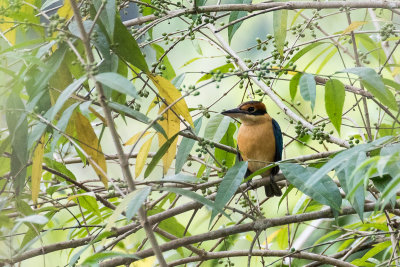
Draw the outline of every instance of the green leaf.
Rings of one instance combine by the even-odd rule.
[[[95,266],[99,264],[102,261],[113,258],[118,257],[134,259],[141,259],[133,254],[129,254],[113,251],[103,251],[105,252],[100,252],[90,256],[86,258],[84,262],[82,262],[82,266]]]
[[[394,110],[398,111],[398,106],[395,98],[390,90],[385,87],[383,82],[381,76],[376,73],[373,69],[365,67],[354,67],[356,68],[345,69],[338,72],[347,73],[351,73],[356,75],[360,77],[362,83],[366,88],[369,91],[383,104]]]
[[[148,177],[150,174],[154,169],[163,156],[168,150],[178,135],[178,133],[177,133],[165,142],[157,152],[152,159],[147,168],[144,175],[144,178]]]
[[[132,219],[136,214],[141,206],[144,202],[151,191],[151,187],[146,187],[137,190],[132,193],[134,193],[127,207],[126,212],[126,216],[128,219]]]
[[[340,135],[340,130],[342,119],[342,114],[345,98],[345,88],[343,84],[339,80],[333,79],[329,79],[325,85],[325,108],[328,115],[332,123]]]
[[[300,78],[302,75],[302,73],[296,73],[292,78],[290,81],[289,85],[291,100],[293,101],[297,93],[297,91],[299,83]]]
[[[334,47],[328,54],[321,63],[316,72],[316,74],[319,74],[320,72],[323,68],[329,61],[337,52],[338,51],[337,47]]]
[[[368,35],[369,34],[357,34],[355,35],[356,41],[357,41],[361,42],[362,46],[364,46],[367,51],[377,60],[378,60],[378,65],[383,65],[381,64],[385,63],[387,58],[383,49],[382,48],[381,44],[373,41]],[[386,68],[390,71],[390,67],[386,64]]]
[[[171,82],[176,88],[179,88],[182,84],[186,76],[186,73],[181,73],[181,74],[175,77]]]
[[[391,87],[397,91],[400,91],[400,84],[392,80],[385,78],[382,79],[384,84],[387,86]]]
[[[313,110],[315,106],[316,92],[316,84],[314,76],[312,74],[304,73],[301,77],[299,81],[300,88],[300,92],[303,99],[307,101],[311,101],[311,106],[312,110]]]
[[[131,220],[132,218],[137,212],[149,194],[151,190],[151,187],[143,187],[145,188],[138,189],[129,193],[130,194],[126,195],[113,212],[111,216],[108,218],[108,222],[105,228],[106,232],[107,231],[111,230],[115,223],[119,218],[122,213],[126,210],[126,216],[128,220]]]
[[[203,55],[203,53],[200,45],[199,44],[198,40],[194,39],[193,41],[192,39],[192,43],[194,48],[199,55]]]
[[[371,258],[373,257],[385,249],[391,246],[391,241],[389,240],[375,245],[374,246],[374,247],[364,254],[362,258],[356,259],[351,262],[351,263],[356,265],[359,266],[366,266],[366,261]]]
[[[228,69],[235,69],[234,65],[232,63],[228,63],[226,64],[221,66],[214,69],[210,71],[210,73],[206,74],[199,79],[196,83],[207,80],[212,78],[214,76],[211,73],[226,73],[230,70]]]
[[[137,94],[136,90],[131,81],[130,81],[124,77],[116,73],[111,72],[107,72],[105,73],[101,73],[95,76],[95,79],[99,82],[121,93],[129,95],[135,98],[139,98],[138,94]]]
[[[288,181],[292,184],[299,190],[322,204],[328,205],[333,209],[339,211],[341,206],[342,199],[339,191],[336,185],[333,181],[328,175],[324,175],[320,178],[318,183],[310,184],[312,174],[316,172],[317,169],[309,167],[305,168],[297,164],[285,163],[279,164],[279,166]]]
[[[288,11],[286,10],[278,10],[273,12],[273,26],[275,41],[277,49],[281,56],[283,56],[284,45],[286,40],[287,27],[287,23]]]
[[[223,209],[224,207],[233,196],[240,185],[247,170],[248,163],[245,161],[241,161],[243,162],[238,162],[232,167],[228,170],[221,183],[218,188],[217,194],[215,200],[215,206],[219,208],[219,209]],[[211,216],[210,223],[211,223],[217,214],[217,213],[214,209]]]
[[[321,177],[322,177],[332,170],[340,167],[345,162],[349,160],[355,155],[360,153],[369,151],[376,148],[384,143],[392,137],[384,137],[369,143],[358,145],[352,148],[347,149],[337,155],[326,163],[319,169],[312,174],[309,180],[310,182],[310,186],[313,186],[320,182]]]
[[[146,124],[149,124],[153,121],[145,115],[140,112],[133,109],[124,105],[114,102],[109,102],[108,104],[110,108],[129,115],[129,117],[130,117]],[[166,134],[164,130],[159,124],[155,122],[155,123],[152,124],[152,126],[156,131],[162,133],[166,138]]]
[[[218,148],[215,148],[215,155],[216,159],[220,162],[225,161],[225,166],[229,168],[233,166],[235,162],[236,154],[234,154]],[[233,137],[236,131],[236,127],[234,123],[231,122],[225,134],[220,141],[220,143],[231,147],[235,149],[236,145],[235,141]]]
[[[62,114],[61,118],[59,119],[57,123],[57,128],[61,131],[54,131],[53,134],[51,146],[51,150],[54,151],[58,141],[62,134],[61,133],[61,132],[65,132],[66,129],[70,119],[73,113],[76,108],[80,103],[81,102],[77,102],[68,107]]]
[[[74,174],[67,168],[65,164],[61,163],[47,157],[44,157],[43,159],[46,166],[55,170],[63,174],[71,179],[76,181],[77,180]]]
[[[12,152],[11,153],[10,175],[13,180],[13,185],[17,195],[21,192],[24,186],[27,172],[28,152],[28,123],[26,115],[23,111],[25,107],[22,101],[17,94],[11,93],[6,102],[7,111],[5,112],[7,125],[9,130],[9,134],[12,138],[11,145]]]
[[[351,158],[343,163],[340,169],[338,168],[336,169],[336,173],[339,180],[342,188],[346,195],[353,191],[356,186],[358,187],[355,192],[352,198],[349,199],[349,200],[353,207],[357,212],[362,222],[363,221],[364,211],[364,207],[365,195],[363,187],[358,185],[360,181],[364,178],[365,171],[359,175],[357,175],[350,179],[354,170],[366,159],[365,153],[361,153],[355,155]]]
[[[105,0],[105,5],[99,17],[106,30],[110,40],[114,40],[113,39],[115,24],[116,5],[115,0],[107,0],[106,2]],[[94,1],[93,3],[95,7],[97,12],[103,2],[101,1]]]
[[[243,21],[240,21],[228,27],[228,38],[230,44],[234,35],[241,25]],[[243,17],[247,15],[247,12],[245,11],[232,11],[231,13],[230,11],[229,22],[229,23]],[[251,4],[252,0],[233,0],[235,1],[230,1],[231,4]]]
[[[176,74],[171,63],[170,62],[167,56],[165,55],[162,60],[160,64],[164,65],[166,68],[166,69],[162,71],[162,76],[168,80],[172,80],[176,75]],[[157,62],[165,52],[165,50],[160,46],[156,44],[151,44],[152,48],[156,51],[156,56]]]
[[[189,138],[184,137],[179,145],[178,150],[176,155],[175,168],[175,173],[178,174],[182,169],[182,168],[186,162],[191,151],[196,141],[196,140]],[[194,131],[196,135],[198,134],[201,128],[202,122],[202,117],[201,117],[194,122],[195,127]]]
[[[51,112],[47,118],[51,121],[55,118],[56,115],[61,109],[69,98],[71,94],[72,94],[81,86],[83,82],[87,79],[85,75],[72,83],[66,88],[65,88],[57,99],[57,100],[53,107]]]
[[[30,215],[25,217],[19,218],[16,219],[17,222],[22,222],[32,224],[37,224],[41,225],[45,224],[49,221],[47,217],[40,215],[33,214],[35,215]]]
[[[228,129],[229,125],[232,120],[228,117],[221,114],[217,114],[211,118],[207,124],[204,135],[204,138],[208,140],[212,140],[216,142],[219,142],[225,134]]]
[[[171,182],[181,182],[194,183],[198,183],[199,181],[199,179],[191,175],[187,175],[182,173],[179,173],[177,174],[163,178],[164,181]]]
[[[136,41],[126,27],[124,26],[119,17],[116,17],[115,24],[114,41],[113,43],[119,45],[113,46],[115,52],[119,57],[145,72],[149,71],[147,64],[143,55]]]
[[[220,207],[218,206],[212,201],[194,192],[187,190],[179,188],[173,187],[163,187],[159,189],[185,196],[210,208],[214,211],[220,213],[221,213],[228,218],[230,218],[228,214],[226,214],[224,210]]]

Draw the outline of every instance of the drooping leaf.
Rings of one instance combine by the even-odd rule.
[[[383,80],[383,82],[386,86],[390,86],[391,87],[397,91],[400,91],[400,84],[392,80],[385,78],[381,79]]]
[[[236,154],[234,154],[218,148],[215,148],[215,155],[216,159],[220,162],[224,162],[225,166],[229,168],[233,166],[235,162]],[[230,123],[228,128],[225,134],[219,142],[222,144],[227,145],[233,148],[237,147],[234,139],[233,136],[236,131],[236,127],[234,123]]]
[[[142,205],[151,191],[151,187],[145,187],[135,191],[128,203],[126,211],[126,216],[129,220],[133,218],[133,216],[135,216],[139,209]]]
[[[95,78],[96,80],[105,85],[121,93],[129,95],[135,98],[139,98],[139,97],[136,90],[131,81],[130,81],[124,77],[119,74],[111,72],[106,72],[108,73],[101,73],[96,75]]]
[[[229,218],[229,214],[228,216],[223,209],[218,206],[212,201],[192,191],[174,187],[163,187],[159,190],[164,190],[170,192],[171,192],[185,196],[194,200],[195,201],[200,203],[210,208],[214,211],[218,213],[222,213],[224,215]]]
[[[233,69],[235,68],[233,64],[231,63],[227,63],[210,71],[210,73],[204,75],[199,79],[196,83],[207,80],[212,78],[214,76],[211,73],[226,73],[230,70],[228,69]]]
[[[275,10],[277,11],[273,11],[273,26],[275,41],[277,48],[278,52],[283,56],[284,45],[286,40],[287,27],[287,23],[288,11],[286,10]]]
[[[113,44],[120,44],[113,47],[114,50],[117,55],[124,60],[135,66],[144,72],[148,72],[148,67],[144,57],[136,41],[128,30],[123,24],[118,16],[116,16],[115,21],[114,40]]]
[[[243,21],[240,21],[228,27],[228,37],[229,43],[230,43],[234,35],[241,25]],[[245,11],[232,11],[231,13],[230,11],[229,22],[229,23],[243,17],[247,15],[247,12]],[[233,0],[235,1],[231,1],[231,4],[251,4],[252,0]]]
[[[204,135],[204,138],[208,140],[212,140],[216,142],[219,142],[225,134],[228,128],[230,123],[232,120],[228,117],[221,114],[217,114],[211,118],[207,124]]]
[[[326,175],[320,177],[319,182],[315,183],[311,186],[310,183],[310,178],[314,172],[315,173],[316,169],[310,167],[304,168],[298,164],[284,163],[279,165],[283,173],[288,181],[292,184],[299,190],[305,194],[311,197],[322,204],[328,205],[333,209],[339,211],[341,206],[342,199],[339,191],[336,185],[330,177]]]
[[[113,102],[109,102],[108,104],[110,108],[111,108],[129,115],[130,117],[146,124],[149,124],[153,121],[145,115],[140,112],[133,109],[124,105],[122,105],[118,103]],[[164,130],[159,123],[156,122],[152,124],[152,127],[158,132],[166,136],[166,134]]]
[[[152,136],[151,138],[144,143],[141,147],[138,153],[135,166],[135,175],[137,178],[140,174],[146,162],[147,157],[150,150],[153,138]]]
[[[340,130],[342,118],[342,114],[345,98],[345,89],[343,84],[339,80],[331,79],[326,82],[325,87],[325,108],[328,115],[332,123],[340,135]]]
[[[99,17],[106,30],[108,35],[111,40],[113,40],[115,24],[116,6],[115,0],[108,0],[104,3],[105,5]],[[97,12],[98,12],[100,7],[103,2],[99,1],[94,1],[93,3],[95,7]]]
[[[144,175],[145,178],[149,176],[150,174],[154,169],[157,164],[165,154],[168,150],[169,148],[174,142],[178,134],[176,134],[169,139],[161,146],[152,159],[147,168]]]
[[[188,158],[189,155],[195,143],[195,140],[193,139],[188,138],[184,137],[179,145],[177,155],[176,153],[175,169],[175,173],[177,174],[181,171],[183,166]],[[201,117],[194,122],[195,127],[194,131],[196,135],[199,133],[202,123],[202,117]]]
[[[357,29],[363,25],[369,22],[365,21],[353,21],[342,33],[342,34],[346,34],[353,31]]]
[[[331,159],[320,168],[311,174],[311,176],[309,179],[309,186],[313,186],[318,183],[322,177],[332,170],[338,167],[344,162],[348,160],[355,155],[360,154],[358,153],[369,151],[379,146],[389,140],[392,137],[384,137],[366,144],[361,144],[345,150],[341,152]]]
[[[176,74],[171,63],[170,62],[167,56],[164,56],[161,62],[166,68],[166,69],[162,71],[162,76],[168,80],[172,80],[176,75]],[[153,44],[151,45],[156,52],[156,58],[158,61],[165,52],[165,50],[160,46],[156,44]]]
[[[304,73],[300,78],[299,83],[301,96],[302,96],[304,100],[309,101],[311,102],[311,106],[312,110],[313,110],[315,106],[316,94],[316,84],[314,76],[312,74]]]
[[[354,74],[360,77],[362,83],[368,91],[369,91],[383,104],[394,110],[398,111],[398,106],[395,98],[390,90],[385,87],[383,82],[381,76],[377,74],[375,70],[367,67],[354,67],[356,68],[345,69],[338,72],[350,73]]]
[[[82,266],[98,266],[100,262],[101,262],[108,259],[117,258],[115,257],[122,258],[139,259],[141,259],[133,254],[128,254],[120,252],[114,251],[102,251],[104,252],[99,252],[92,255],[88,257],[82,262]]]
[[[130,192],[129,194],[125,196],[121,202],[116,208],[108,219],[108,222],[105,228],[105,231],[110,231],[113,226],[114,226],[116,221],[118,221],[122,213],[126,210],[126,215],[128,220],[132,220],[131,219],[136,213],[139,209],[147,197],[151,190],[151,187],[146,187]],[[128,214],[128,208],[129,210],[129,217]]]
[[[169,139],[176,135],[180,130],[180,121],[178,117],[174,113],[170,108],[169,110],[164,113],[162,117],[163,118],[160,122],[161,127],[164,129],[167,135],[167,138],[160,134],[158,134],[159,145],[160,149]],[[163,173],[166,174],[174,159],[176,154],[177,142],[176,138],[169,146],[166,152],[162,158],[163,162]],[[163,103],[160,108],[159,113],[161,113],[166,107]]]
[[[11,155],[10,170],[10,174],[13,180],[13,185],[17,195],[21,192],[24,186],[27,170],[26,168],[28,160],[28,122],[25,114],[23,111],[25,107],[22,101],[17,94],[11,93],[7,100],[6,106],[8,110],[5,112],[7,124],[11,138],[11,148],[12,150]]]
[[[102,217],[101,215],[96,197],[93,192],[84,192],[83,190],[79,190],[77,194],[69,196],[68,198],[69,202],[71,200],[78,204],[86,210],[94,214],[96,214],[102,221]]]
[[[378,62],[379,65],[383,64],[387,59],[386,55],[382,47],[380,42],[375,42],[370,38],[368,34],[357,34],[355,35],[356,41],[360,41],[362,45]],[[385,68],[389,71],[390,71],[390,67],[388,65],[390,64],[386,64]]]
[[[23,248],[31,241],[40,234],[40,231],[47,225],[45,224],[37,224],[33,226],[33,225],[27,222],[26,225],[29,229],[24,236],[23,240],[21,243],[20,247],[21,249]],[[57,212],[56,208],[55,210],[50,211],[48,212],[44,215],[47,220],[49,221]],[[45,221],[44,217],[43,220],[44,221]]]
[[[32,160],[32,166],[31,185],[32,197],[33,203],[37,203],[37,201],[40,189],[40,183],[42,176],[42,167],[44,150],[45,136],[44,137],[43,135],[35,149]]]
[[[145,132],[144,134],[141,132],[139,132],[137,133],[130,138],[123,144],[124,146],[131,145],[135,144],[139,139],[139,137],[143,138],[147,136],[147,135],[151,133],[149,132]]]
[[[358,185],[359,181],[363,179],[365,172],[359,174],[361,175],[352,176],[353,171],[366,159],[366,155],[364,153],[360,153],[353,156],[350,160],[343,162],[342,166],[336,169],[336,173],[339,180],[342,188],[346,195],[350,195],[348,194],[355,189],[353,188]],[[350,202],[354,208],[357,212],[361,220],[363,220],[364,214],[364,205],[365,197],[364,188],[360,185],[356,190],[353,197],[349,199]]]
[[[180,91],[176,89],[176,88],[171,82],[160,76],[154,76],[150,73],[147,73],[148,76],[152,81],[157,88],[161,97],[163,97],[167,103],[169,105],[181,98],[172,108],[176,113],[180,115],[193,127],[194,127],[192,118],[189,112],[186,102],[182,97],[182,95]]]
[[[108,182],[107,177],[104,176],[102,172],[107,173],[107,167],[105,157],[103,153],[96,134],[89,120],[79,112],[75,112],[72,117],[70,121],[74,124],[74,127],[76,132],[77,138],[80,143],[81,148],[85,151],[98,166],[98,167],[93,164],[91,164],[93,168],[106,188],[108,188]]]
[[[391,246],[392,244],[390,240],[380,243],[377,244],[360,258],[354,260],[350,263],[357,265],[358,266],[366,266],[367,264],[367,260],[374,257],[376,255],[385,249]]]
[[[246,161],[241,161],[243,162],[238,162],[232,167],[228,170],[226,174],[223,178],[221,183],[219,186],[215,200],[215,206],[221,209],[223,209],[226,204],[233,196],[240,185],[247,170],[247,165],[248,165]],[[214,209],[211,216],[210,223],[211,223],[217,214],[217,213]]]
[[[302,75],[302,73],[298,73],[294,75],[290,81],[289,85],[291,100],[293,101],[297,93],[298,86],[299,84],[300,78]]]
[[[75,92],[82,84],[86,79],[85,75],[84,77],[82,77],[72,83],[66,88],[64,89],[57,99],[57,100],[53,107],[52,108],[52,112],[48,118],[49,120],[53,120],[56,116],[56,115],[62,108],[69,98],[71,94]]]

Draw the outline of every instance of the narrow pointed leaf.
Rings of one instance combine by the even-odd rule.
[[[182,169],[182,168],[187,160],[190,153],[196,141],[193,139],[188,138],[184,137],[179,145],[177,155],[176,153],[175,169],[175,173],[178,174]],[[194,122],[195,126],[195,131],[194,129],[196,136],[199,132],[202,124],[202,117],[200,118]]]
[[[95,76],[95,79],[101,83],[121,93],[129,95],[135,98],[139,98],[139,97],[136,90],[131,81],[130,81],[121,75],[113,72],[107,72],[105,73],[101,73]]]
[[[344,86],[340,81],[335,79],[330,79],[325,85],[325,108],[328,115],[332,123],[340,135],[340,130],[342,119],[342,114],[345,98],[345,90]]]
[[[42,168],[44,149],[44,147],[45,139],[43,135],[39,142],[34,151],[33,157],[32,160],[32,170],[31,183],[32,199],[34,203],[37,203],[37,201],[40,189],[40,183],[42,176]]]
[[[302,75],[302,73],[298,73],[294,75],[290,81],[289,85],[291,100],[293,101],[297,93],[298,88],[299,84],[300,78]]]
[[[147,73],[148,76],[152,81],[157,88],[159,92],[161,97],[165,99],[168,105],[172,104],[174,102],[180,98],[180,99],[172,108],[176,113],[180,115],[193,127],[194,127],[192,118],[189,112],[188,106],[187,105],[185,99],[181,98],[183,96],[180,91],[176,89],[176,88],[171,82],[160,76],[155,76],[150,73]]]
[[[236,163],[233,167],[231,167],[223,178],[222,182],[219,186],[215,200],[215,204],[217,208],[223,209],[224,207],[233,196],[240,185],[247,170],[248,163],[245,161]],[[211,216],[210,223],[211,223],[217,214],[217,213],[214,209]]]
[[[141,147],[138,153],[135,166],[135,175],[137,178],[140,174],[146,162],[147,157],[150,150],[153,138],[152,137],[144,143]]]
[[[273,12],[273,25],[274,35],[278,52],[283,56],[284,45],[286,40],[288,11],[286,10],[278,10]]]
[[[228,37],[229,43],[230,43],[234,35],[241,25],[243,21],[240,21],[228,27]],[[231,13],[230,11],[229,22],[229,23],[243,17],[247,15],[247,12],[245,11],[232,11]],[[236,0],[229,2],[232,4],[251,4],[252,0]]]
[[[316,94],[316,83],[313,75],[312,74],[304,73],[301,77],[299,81],[300,89],[301,96],[302,96],[304,100],[309,101],[311,102],[311,106],[312,110],[313,110],[315,106]]]

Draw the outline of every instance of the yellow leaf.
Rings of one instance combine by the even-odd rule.
[[[75,111],[70,122],[73,121],[75,128],[77,136],[78,141],[79,141],[82,148],[93,161],[107,174],[107,170],[106,161],[97,137],[91,124],[89,120],[83,115],[79,112]],[[93,168],[100,178],[106,188],[108,188],[108,182],[107,178],[103,175],[101,170],[96,166],[92,164]]]
[[[171,82],[164,78],[160,76],[154,76],[150,73],[146,73],[151,80],[158,89],[160,96],[165,99],[168,105],[169,105],[178,99],[182,97],[181,93]],[[185,100],[183,98],[177,102],[173,107],[173,109],[176,113],[180,115],[194,128],[193,120],[189,112],[188,107]]]
[[[173,136],[180,131],[180,121],[173,112],[172,110],[169,110],[163,114],[163,120],[160,120],[159,123],[164,130],[169,140]],[[163,173],[166,174],[175,157],[178,138],[176,138],[162,158],[163,162]],[[160,149],[167,139],[160,133],[158,133],[159,145]],[[161,113],[166,107],[164,104],[160,108],[159,113]]]
[[[344,30],[342,34],[346,34],[355,30],[361,26],[367,23],[367,21],[355,21],[353,22]]]
[[[400,67],[395,67],[392,72],[392,75],[393,77],[398,75],[400,72]]]
[[[44,150],[45,136],[43,135],[40,140],[34,151],[33,157],[32,160],[32,169],[31,182],[32,200],[36,205],[37,201],[40,189],[40,183],[42,175],[42,167]]]
[[[141,136],[142,132],[138,132],[138,133],[131,137],[128,141],[124,143],[124,146],[131,145],[135,144],[140,136]],[[145,132],[142,138],[148,135],[149,133],[150,132],[146,132],[146,134]]]
[[[157,100],[157,98],[158,100],[157,95],[150,104],[146,113],[146,115],[156,106]]]
[[[64,18],[68,20],[69,19],[74,15],[73,10],[70,1],[72,0],[64,0],[64,5],[60,8],[58,9],[57,13],[59,16]],[[78,0],[77,2],[79,2]]]
[[[267,237],[267,241],[269,244],[272,243],[272,242],[277,236],[282,229],[283,228],[281,228],[277,230],[271,234]]]
[[[288,71],[288,74],[293,75],[297,74],[299,72],[292,71]],[[281,70],[282,68],[275,66],[270,67],[273,69],[277,69],[278,71],[278,69]]]
[[[155,256],[151,256],[153,257],[148,257],[134,262],[129,266],[133,267],[152,267],[154,263],[155,259]]]
[[[98,118],[102,121],[105,126],[107,126],[107,122],[103,116],[97,112],[94,108],[90,107],[89,106],[89,110]]]
[[[152,137],[144,143],[141,147],[138,153],[135,166],[135,176],[138,177],[142,171],[143,168],[146,162],[147,157],[152,143],[153,137]]]

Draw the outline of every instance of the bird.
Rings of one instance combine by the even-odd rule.
[[[238,152],[237,156],[239,161],[248,161],[248,168],[245,177],[247,177],[256,171],[266,166],[271,163],[282,160],[283,140],[282,133],[278,122],[272,118],[267,112],[266,107],[261,101],[249,101],[241,104],[236,108],[224,111],[220,114],[241,120],[241,122],[238,133],[237,140]],[[269,177],[270,181],[265,187],[265,193],[267,197],[282,196],[282,191],[273,179],[275,175],[279,172],[279,166],[277,165],[261,174],[262,177]]]

